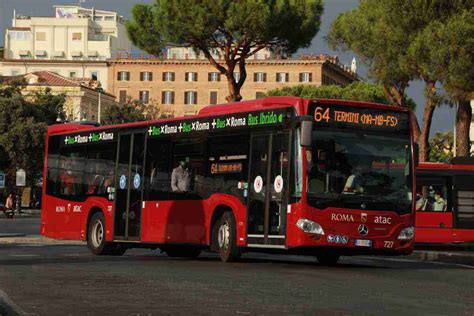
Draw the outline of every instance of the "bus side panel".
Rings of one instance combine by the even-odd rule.
[[[452,228],[453,218],[452,212],[426,212],[418,211],[416,214],[416,221],[415,242],[422,243],[448,243],[453,242],[453,232]]]
[[[41,223],[40,232],[43,236],[51,238],[56,238],[55,225],[54,221],[55,219],[54,215],[55,209],[53,203],[50,203],[49,200],[51,198],[47,197],[43,192],[42,202],[41,213]]]
[[[232,210],[235,218],[236,230],[236,242],[237,246],[246,246],[247,243],[246,238],[247,234],[246,230],[247,224],[247,215],[246,206],[236,197],[232,195],[226,194],[213,194],[209,199],[205,201],[206,206],[206,210],[208,210],[208,216],[206,222],[206,243],[210,245],[211,235],[210,237],[212,216],[215,209],[219,206],[226,206]]]
[[[207,200],[159,201],[146,201],[144,209],[142,211],[142,224],[141,241],[155,243],[179,243],[202,244],[210,244],[210,228],[213,212],[219,205],[224,205],[233,210],[236,219],[237,231],[237,244],[240,246],[245,246],[246,240],[246,208],[237,198],[231,195],[223,194],[214,194]]]
[[[169,243],[180,243],[205,244],[205,208],[202,200],[177,200],[175,201],[146,201],[144,210],[142,208],[142,223],[141,240],[144,242]]]

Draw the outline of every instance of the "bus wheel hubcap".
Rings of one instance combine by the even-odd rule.
[[[92,242],[95,248],[100,247],[101,243],[102,243],[103,239],[104,232],[102,223],[99,221],[97,221],[94,225],[92,231]]]
[[[223,249],[227,249],[227,248],[229,244],[229,238],[230,232],[228,222],[224,223],[219,227],[218,238],[218,243],[220,248]]]

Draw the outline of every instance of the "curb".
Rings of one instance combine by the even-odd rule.
[[[0,238],[4,238],[19,237],[25,237],[26,235],[27,234],[17,233],[0,233]]]
[[[470,252],[462,251],[464,252],[458,251],[459,252],[453,251],[414,251],[413,254],[414,255],[420,258],[421,260],[426,261],[431,261],[441,259],[445,259],[449,258],[454,259],[462,259],[460,258],[469,259],[473,259],[474,261],[474,251]]]

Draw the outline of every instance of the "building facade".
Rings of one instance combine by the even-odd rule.
[[[90,79],[80,78],[67,78],[52,72],[44,71],[39,71],[13,77],[2,77],[2,83],[7,84],[13,80],[24,80],[25,84],[22,94],[27,96],[32,95],[36,92],[43,92],[48,88],[53,95],[65,94],[64,112],[68,121],[79,121],[83,120],[100,121],[99,111],[102,115],[106,108],[112,105],[116,104],[114,95],[102,92],[97,90],[98,82]]]
[[[168,59],[116,59],[109,61],[108,91],[118,97],[117,101],[122,103],[130,99],[137,99],[145,103],[153,103],[160,107],[164,116],[171,116],[194,115],[202,107],[211,104],[225,103],[228,92],[228,85],[225,77],[219,73],[208,61],[200,58],[190,59],[173,57],[168,55]],[[268,90],[301,84],[318,86],[328,84],[346,85],[358,79],[357,75],[348,68],[338,62],[337,57],[324,55],[318,55],[295,59],[249,59],[246,64],[247,78],[241,91],[242,99],[253,99],[262,97]],[[236,72],[234,76],[238,78],[240,73]]]
[[[40,17],[26,16],[14,13],[11,27],[5,31],[5,46],[3,50],[3,55],[0,60],[0,75],[7,76],[16,76],[39,71],[51,71],[68,78],[86,77],[99,81],[105,90],[108,85],[108,66],[106,62],[114,55],[121,52],[130,51],[131,43],[126,34],[123,18],[115,12],[83,8],[78,6],[54,6],[55,15],[51,17]]]

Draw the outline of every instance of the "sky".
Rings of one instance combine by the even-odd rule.
[[[329,48],[324,39],[329,30],[332,21],[336,18],[338,14],[355,8],[358,4],[359,0],[325,0],[325,11],[322,17],[320,31],[313,40],[310,47],[301,50],[296,54],[303,53],[313,53],[317,54],[322,53],[338,55],[341,62],[350,66],[353,57],[358,57],[350,52],[343,52],[333,51]],[[13,9],[16,9],[17,14],[40,16],[53,16],[54,12],[52,6],[66,4],[70,5],[79,3],[78,1],[56,0],[0,0],[0,46],[3,46],[4,40],[5,29],[11,25]],[[93,7],[104,10],[117,11],[126,18],[130,18],[130,10],[134,3],[150,3],[154,0],[144,0],[140,1],[126,0],[87,0],[81,5],[84,7]],[[435,132],[452,130],[454,122],[454,110],[444,105],[435,111],[431,130],[432,136]],[[407,93],[416,102],[417,106],[416,114],[420,123],[423,113],[423,106],[425,101],[422,82],[419,81],[411,83]],[[364,78],[367,78],[367,73],[365,68],[359,61],[358,66],[358,74]]]

